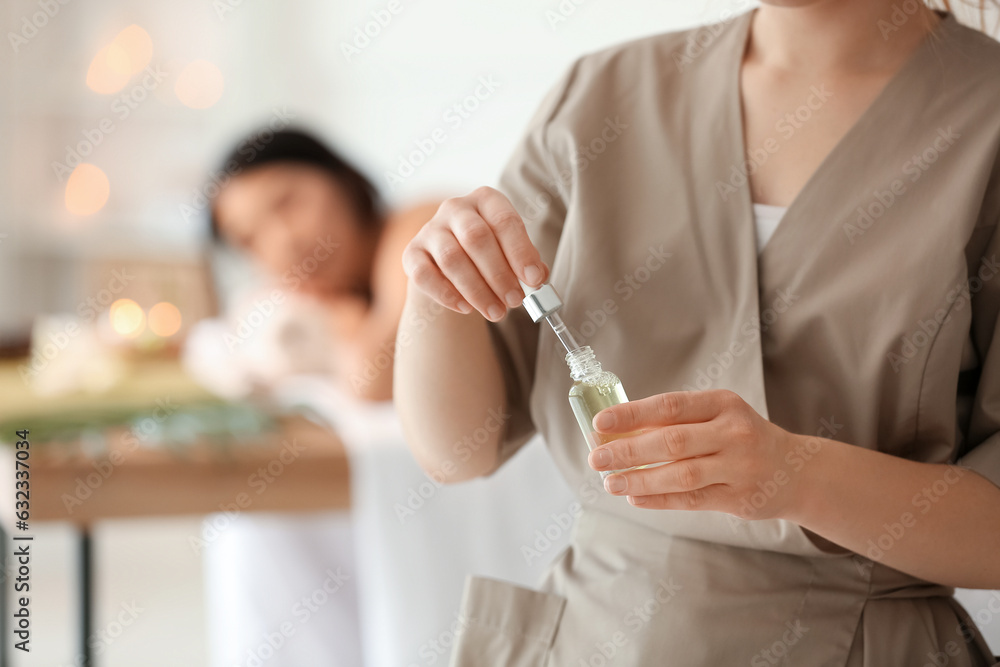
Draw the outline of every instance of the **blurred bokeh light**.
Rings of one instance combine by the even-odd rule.
[[[91,62],[88,71],[86,81],[88,87],[95,92],[106,95],[113,94],[121,90],[132,76],[147,66],[152,56],[152,40],[146,31],[139,26],[133,24],[121,31],[111,43],[99,50]]]
[[[218,67],[209,61],[203,60],[197,60],[188,64],[179,74],[174,87],[175,93],[180,102],[186,106],[195,109],[204,109],[213,106],[221,97],[224,86],[224,78]]]
[[[145,328],[145,314],[140,306],[134,301],[130,299],[119,299],[112,304],[109,311],[110,322],[114,331],[119,335],[126,338],[132,338],[138,336]]]
[[[87,75],[86,82],[88,87],[95,92],[106,95],[115,93],[122,89],[128,81],[131,75],[131,64],[127,51],[115,42],[100,49],[91,62]]]
[[[126,53],[130,66],[129,70],[130,74],[135,74],[143,70],[150,62],[153,50],[152,41],[148,33],[138,25],[133,24],[121,31],[116,37],[113,43]]]
[[[148,324],[151,331],[155,334],[162,337],[170,337],[180,330],[182,322],[182,317],[180,312],[176,306],[169,302],[161,302],[156,304],[149,310],[148,317]]]
[[[87,163],[82,163],[73,170],[67,182],[65,192],[65,203],[68,211],[77,215],[90,215],[100,210],[108,200],[110,192],[110,183],[104,172],[97,166]]]

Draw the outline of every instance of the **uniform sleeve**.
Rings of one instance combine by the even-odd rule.
[[[579,58],[561,77],[542,100],[500,176],[497,187],[507,197],[524,220],[529,237],[547,265],[551,268],[567,211],[568,192],[572,189],[572,172],[569,168],[572,148],[563,131],[555,138],[552,129],[557,123],[570,89],[578,79],[577,73],[580,63]],[[487,474],[492,474],[516,453],[538,430],[530,414],[530,400],[534,384],[538,342],[541,325],[533,323],[522,307],[510,310],[504,319],[496,323],[488,322],[488,329],[504,379],[508,408],[501,430],[496,464]]]
[[[994,228],[992,235],[977,263],[970,272],[970,292],[972,305],[972,343],[980,358],[979,377],[975,392],[964,451],[957,461],[957,465],[971,469],[985,477],[996,485],[1000,487],[1000,231]]]

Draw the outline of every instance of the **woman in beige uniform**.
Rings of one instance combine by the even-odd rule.
[[[973,666],[997,664],[966,612],[952,597],[953,587],[1000,589],[1000,340],[994,340],[1000,314],[1000,44],[913,0],[785,0],[694,30],[645,38],[579,58],[543,102],[498,184],[446,202],[403,253],[410,284],[403,327],[399,339],[394,393],[415,454],[426,470],[455,482],[492,473],[539,431],[581,503],[570,546],[554,562],[538,591],[471,576],[462,603],[463,628],[452,655],[452,665],[728,665]],[[589,453],[565,398],[571,382],[558,341],[523,312],[518,278],[531,286],[550,281],[564,297],[562,316],[636,400],[598,414],[594,426],[610,436],[630,433]],[[508,416],[502,429],[477,449],[453,447],[499,410]],[[785,208],[779,224],[757,253],[767,215]],[[671,464],[609,475],[602,486],[598,472],[672,460]]]

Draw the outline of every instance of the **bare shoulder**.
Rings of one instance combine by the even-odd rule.
[[[395,289],[397,281],[405,281],[401,265],[401,256],[406,246],[417,233],[436,213],[442,200],[427,200],[391,211],[386,216],[382,233],[376,253],[374,278],[374,290]]]
[[[384,234],[385,232],[385,241],[402,240],[403,246],[434,216],[443,200],[435,199],[421,202],[394,210],[386,217]]]
[[[395,255],[397,259],[407,244],[417,233],[434,215],[441,204],[441,200],[430,200],[399,208],[388,213],[385,219],[383,232],[378,253],[382,255]]]

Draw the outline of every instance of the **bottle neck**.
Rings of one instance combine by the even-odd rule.
[[[587,346],[583,346],[568,352],[565,359],[570,369],[571,377],[576,381],[582,381],[595,376],[602,372],[602,368],[591,347]]]

